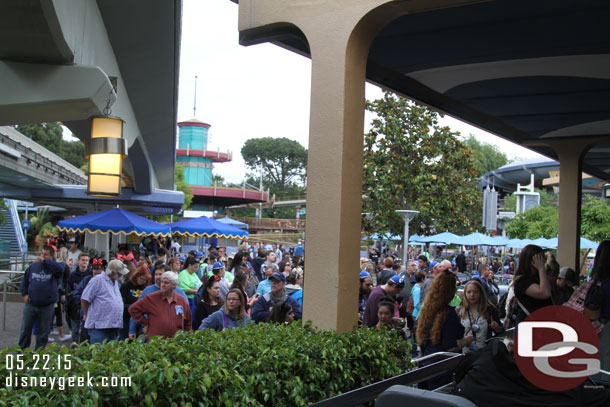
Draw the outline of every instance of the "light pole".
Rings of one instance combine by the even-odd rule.
[[[406,271],[406,266],[408,258],[408,250],[409,228],[409,224],[411,219],[421,212],[414,210],[396,210],[395,212],[399,214],[403,217],[404,221],[403,249],[403,266]]]

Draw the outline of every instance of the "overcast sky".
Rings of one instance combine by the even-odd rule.
[[[295,140],[308,148],[308,137],[311,63],[309,59],[298,55],[272,44],[263,44],[246,47],[238,45],[238,6],[229,0],[183,0],[182,36],[178,115],[178,122],[193,118],[193,105],[195,93],[195,76],[198,76],[196,118],[211,125],[209,149],[232,150],[233,162],[215,165],[214,173],[222,176],[229,182],[240,183],[247,172],[239,151],[248,138],[269,137],[286,137]],[[466,136],[472,133],[483,142],[496,145],[511,158],[533,158],[538,154],[451,118],[446,118],[443,123]],[[381,96],[381,89],[367,83],[366,96],[371,99]]]

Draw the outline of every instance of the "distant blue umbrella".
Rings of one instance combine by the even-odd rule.
[[[586,249],[597,250],[599,244],[595,242],[590,240],[583,237],[581,237],[580,240],[580,248],[582,249]]]
[[[531,244],[539,246],[542,248],[553,248],[553,241],[550,240],[543,237],[539,237],[541,238],[534,239],[531,243]],[[555,246],[556,248],[556,244],[555,242]]]
[[[222,218],[216,219],[217,221],[236,227],[240,229],[248,229],[249,225],[248,224],[228,217],[226,217]]]
[[[506,237],[500,236],[494,236],[493,239],[495,243],[494,242],[494,246],[503,246],[507,245],[510,239]]]
[[[474,233],[461,237],[461,245],[472,246],[481,245],[492,246],[496,245],[496,241],[492,237],[482,234],[478,232],[474,232]]]
[[[460,242],[461,237],[449,232],[444,232],[438,234],[426,237],[419,239],[419,242],[426,243],[433,243],[454,244],[461,244]]]
[[[520,239],[514,238],[516,239],[510,239],[508,243],[507,242],[507,247],[512,248],[518,248],[516,249],[522,248],[529,244],[531,244],[531,240],[529,239]]]

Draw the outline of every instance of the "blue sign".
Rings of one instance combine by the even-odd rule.
[[[27,230],[31,228],[31,222],[28,220],[26,219],[22,221],[22,228],[25,230]]]

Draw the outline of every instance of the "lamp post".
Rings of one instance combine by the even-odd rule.
[[[395,212],[399,214],[403,217],[404,221],[403,249],[403,266],[406,271],[406,267],[408,256],[408,250],[409,228],[409,224],[411,219],[421,212],[414,210],[396,210]]]

